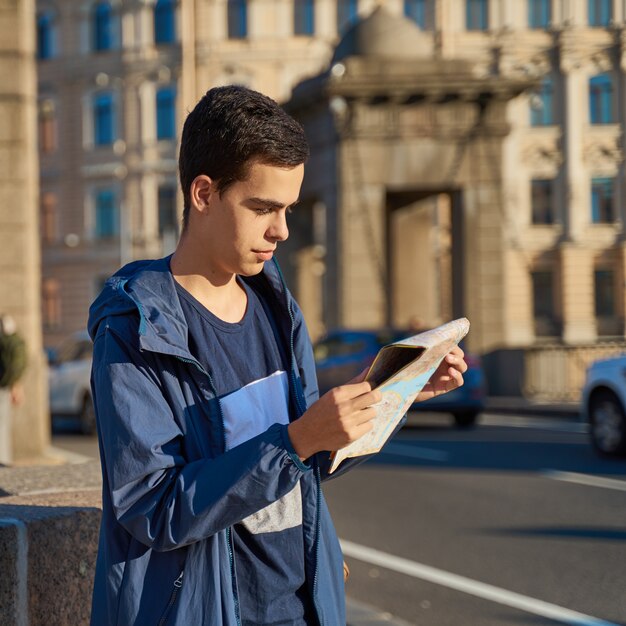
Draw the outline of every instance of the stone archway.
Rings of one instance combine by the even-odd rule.
[[[436,58],[431,34],[422,32],[404,18],[393,16],[381,7],[352,28],[339,44],[329,71],[297,85],[286,108],[301,121],[311,141],[312,152],[303,184],[302,198],[315,197],[326,206],[325,267],[323,290],[325,294],[324,322],[327,326],[374,327],[394,323],[404,324],[413,305],[417,318],[425,314],[429,325],[450,316],[466,315],[472,321],[471,347],[481,352],[507,343],[510,301],[506,288],[507,247],[504,236],[502,176],[503,142],[510,129],[505,116],[508,101],[534,85],[534,81],[479,74],[470,61]],[[414,248],[421,241],[444,241],[440,226],[423,218],[418,207],[403,210],[399,207],[442,193],[448,198],[450,250],[447,261],[451,278],[442,304],[435,303],[437,279],[431,273],[442,269],[433,261],[433,250],[394,250],[396,240]],[[409,272],[429,274],[416,283],[401,278],[395,265],[404,260],[415,265]],[[427,301],[418,306],[403,291],[417,284],[425,288]],[[398,36],[406,43],[397,46]]]

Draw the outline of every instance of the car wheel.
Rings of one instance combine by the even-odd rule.
[[[93,435],[96,430],[95,408],[90,394],[86,393],[83,400],[81,411],[79,416],[80,420],[80,428],[82,433],[88,435]]]
[[[626,455],[626,416],[623,408],[618,398],[613,392],[606,390],[601,390],[592,395],[590,402],[589,411],[591,440],[594,447],[601,455],[613,456],[618,455]]]
[[[460,428],[468,428],[474,426],[476,422],[479,413],[476,411],[463,411],[459,412],[455,412],[453,415],[456,426]]]

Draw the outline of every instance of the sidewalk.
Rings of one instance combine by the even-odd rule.
[[[557,403],[539,402],[522,397],[504,396],[490,396],[486,400],[485,412],[489,413],[508,414],[515,414],[533,416],[551,417],[580,418],[580,404],[577,402],[565,402]]]
[[[346,599],[347,619],[347,626],[413,626],[412,624],[394,617],[390,614],[385,612],[381,612],[377,609],[365,604],[349,598]]]

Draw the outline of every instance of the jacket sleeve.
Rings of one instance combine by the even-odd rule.
[[[319,399],[319,395],[313,350],[312,345],[301,310],[296,305],[294,318],[296,322],[294,334],[294,345],[296,360],[298,364],[304,399],[307,408]],[[329,475],[329,470],[331,463],[331,452],[320,452],[315,455],[316,463],[320,470],[321,481],[336,478],[370,459],[376,455],[367,455],[345,459],[333,473]],[[390,439],[394,436],[406,422],[406,414],[391,434]]]
[[[284,425],[274,425],[265,432],[215,458],[187,461],[184,454],[185,436],[166,400],[159,380],[142,352],[131,346],[108,327],[95,341],[92,387],[100,437],[103,472],[116,519],[137,540],[158,551],[174,549],[205,538],[238,522],[277,500],[294,488],[306,468],[294,452]]]

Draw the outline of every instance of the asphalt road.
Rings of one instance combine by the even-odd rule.
[[[456,431],[438,418],[414,415],[412,428],[404,429],[380,456],[337,480],[326,483],[325,493],[352,572],[347,593],[419,626],[576,624],[587,626],[626,623],[626,462],[606,461],[594,457],[581,424],[564,420],[487,416],[485,423],[470,431]]]
[[[488,415],[477,428],[465,431],[454,430],[445,417],[415,414],[407,427],[377,457],[343,477],[325,483],[325,493],[352,573],[346,590],[351,598],[419,626],[481,626],[571,624],[582,626],[626,625],[626,461],[599,460],[591,451],[582,424],[564,419]],[[87,456],[97,455],[95,440],[67,433],[54,436],[53,445]]]

